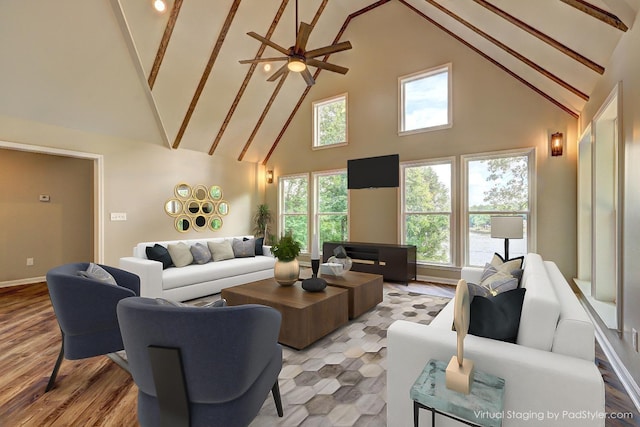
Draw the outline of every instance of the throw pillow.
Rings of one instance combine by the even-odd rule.
[[[493,295],[490,291],[490,290],[483,286],[478,285],[473,283],[467,283],[469,292],[470,301],[472,301],[475,296],[490,297],[494,296]]]
[[[107,284],[118,286],[113,276],[105,270],[105,269],[94,263],[90,263],[86,271],[79,271],[76,273],[80,276],[91,279],[100,281]]]
[[[509,272],[513,270],[522,268],[524,260],[524,256],[516,257],[517,258],[512,258],[507,261],[498,253],[494,253],[491,263],[500,270]]]
[[[170,254],[166,248],[159,244],[156,244],[152,247],[146,247],[146,252],[147,258],[154,261],[158,261],[162,263],[164,269],[171,267],[173,264]]]
[[[234,253],[230,241],[226,240],[220,242],[213,242],[211,241],[207,242],[210,251],[212,255],[213,261],[220,261],[234,258]]]
[[[183,267],[192,264],[194,260],[190,250],[189,246],[182,242],[175,244],[169,244],[167,248],[173,262],[176,267]]]
[[[486,288],[494,296],[502,292],[513,289],[518,288],[518,279],[503,271],[496,271],[494,266],[487,264],[481,280],[480,286]]]
[[[212,260],[212,256],[209,248],[201,243],[197,243],[191,246],[190,249],[191,253],[196,264],[204,264]]]
[[[264,241],[264,237],[260,237],[255,239],[255,255],[264,255],[263,250]],[[244,239],[243,237],[243,241],[247,241],[251,239],[245,237]]]
[[[469,334],[509,342],[515,343],[517,337],[523,301],[526,289],[524,288],[519,288],[501,293],[491,298],[486,298],[481,296],[477,296],[470,302],[470,313]]]
[[[515,269],[510,272],[511,275],[516,278],[518,282],[517,287],[520,287],[523,275],[524,270],[522,269]]]
[[[194,306],[187,304],[171,300],[162,298],[156,298],[155,300],[158,305],[165,305],[179,307],[197,307],[199,306]],[[222,307],[226,306],[226,299],[221,299],[199,307],[201,308],[213,308]]]
[[[221,299],[204,305],[203,308],[210,308],[225,307],[226,305],[226,301],[225,299]]]
[[[249,239],[245,241],[238,239],[233,239],[232,247],[235,258],[252,257],[256,256],[255,255],[255,239]]]

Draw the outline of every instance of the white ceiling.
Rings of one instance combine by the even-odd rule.
[[[245,34],[250,30],[265,36],[283,4],[284,9],[270,39],[287,48],[295,39],[295,0],[183,0],[152,90],[147,82],[171,13],[158,14],[152,7],[152,0],[60,0],[56,2],[29,0],[0,0],[0,56],[3,60],[0,77],[0,114],[40,122],[197,151],[212,153],[253,162],[264,162],[306,89],[303,79],[290,72],[268,111],[266,107],[279,82],[266,82],[269,75],[258,65],[239,96],[251,66],[239,64],[238,60],[254,58],[262,44]],[[424,24],[441,26],[571,114],[578,115],[587,101],[575,92],[588,96],[602,75],[489,10],[480,0],[389,0],[404,4],[410,13],[424,14]],[[558,0],[485,0],[493,5],[604,68],[624,32]],[[385,3],[371,0],[301,0],[299,7],[299,20],[311,23],[320,7],[324,6],[307,44],[309,50],[331,44],[350,15],[370,6],[385,7]],[[617,16],[630,28],[640,6],[640,0],[589,0],[590,4]],[[238,6],[197,102],[194,96],[228,15],[234,3]],[[358,67],[349,61],[350,50],[332,55],[331,62]],[[262,57],[277,56],[272,48],[266,47]],[[368,19],[366,11],[354,19]],[[185,129],[181,138],[176,139],[181,126]],[[169,0],[170,9],[176,0]]]

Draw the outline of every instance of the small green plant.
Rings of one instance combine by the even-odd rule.
[[[268,226],[270,225],[272,217],[271,216],[271,212],[268,204],[261,204],[257,206],[257,211],[253,218],[254,224],[254,235],[257,237],[261,237],[261,236],[265,238],[265,245],[269,241],[273,241],[273,236],[268,231]]]
[[[271,251],[276,258],[281,261],[291,261],[297,257],[300,253],[301,247],[300,243],[293,238],[291,233],[287,233],[281,237],[279,241],[272,246]]]

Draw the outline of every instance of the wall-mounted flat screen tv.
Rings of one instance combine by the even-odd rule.
[[[348,189],[378,188],[389,187],[399,187],[399,154],[390,155],[357,159],[348,160],[347,166],[348,178]]]

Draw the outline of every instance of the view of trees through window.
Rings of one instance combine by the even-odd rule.
[[[467,160],[468,186],[468,264],[483,266],[486,262],[490,262],[493,253],[497,252],[504,256],[504,240],[490,238],[490,219],[492,215],[520,215],[524,217],[523,239],[510,239],[509,258],[527,254],[527,223],[530,214],[529,169],[529,154],[479,159],[471,159]]]
[[[419,164],[403,166],[404,228],[404,242],[417,247],[417,259],[422,262],[451,264],[451,162],[438,164]]]
[[[347,110],[346,99],[346,95],[342,95],[328,100],[313,103],[314,115],[314,147],[321,147],[344,143],[347,141],[347,119],[346,114]]]
[[[306,175],[304,176],[284,177],[280,179],[280,210],[281,214],[280,221],[280,230],[281,234],[291,232],[294,239],[300,242],[302,248],[308,248],[308,179]]]
[[[318,222],[317,227],[319,238],[320,251],[324,241],[344,241],[348,240],[348,207],[347,184],[347,174],[345,170],[343,172],[320,174],[316,175],[316,189],[317,199],[315,202]]]

